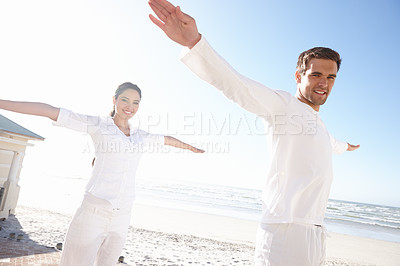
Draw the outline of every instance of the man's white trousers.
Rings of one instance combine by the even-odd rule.
[[[315,225],[287,223],[283,223],[279,224],[260,224],[257,233],[256,240],[255,263],[256,266],[319,266],[324,264],[325,258],[325,245],[326,232],[324,227]]]

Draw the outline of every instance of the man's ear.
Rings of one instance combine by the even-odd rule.
[[[301,75],[297,70],[295,73],[295,79],[297,84],[300,83],[301,83]]]

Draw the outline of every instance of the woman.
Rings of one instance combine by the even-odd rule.
[[[131,209],[135,194],[135,175],[140,158],[144,151],[152,145],[168,145],[200,153],[205,152],[169,136],[156,135],[134,128],[129,124],[129,120],[135,115],[138,110],[141,99],[141,91],[138,86],[128,82],[120,85],[116,91],[113,99],[114,107],[109,117],[101,117],[78,114],[63,108],[57,108],[47,104],[30,102],[20,102],[0,100],[0,108],[11,111],[22,113],[47,117],[53,120],[54,125],[61,126],[89,134],[93,141],[95,149],[95,159],[91,177],[87,185],[84,198],[71,223],[67,233],[60,264],[73,266],[86,265],[115,265],[125,242],[131,215]]]

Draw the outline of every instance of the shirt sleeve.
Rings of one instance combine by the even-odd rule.
[[[332,148],[332,152],[335,154],[339,154],[343,153],[348,149],[348,145],[347,142],[340,141],[336,139],[331,135],[330,136],[330,140]]]
[[[53,125],[63,127],[80,132],[87,133],[91,135],[98,130],[101,121],[100,117],[86,115],[75,113],[69,110],[60,107],[60,111],[56,122],[53,122]]]
[[[289,93],[271,89],[263,85],[240,74],[236,71],[219,55],[213,49],[204,37],[191,49],[183,48],[180,60],[193,72],[202,79],[212,85],[225,94],[226,97],[235,102],[248,111],[260,116],[264,116],[281,112],[288,102]]]
[[[164,135],[158,134],[152,134],[140,129],[139,128],[138,133],[142,140],[144,145],[164,145]]]

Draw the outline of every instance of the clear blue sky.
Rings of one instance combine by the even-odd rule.
[[[85,113],[106,115],[112,107],[111,98],[116,87],[121,83],[128,80],[138,84],[143,90],[143,99],[136,122],[144,129],[156,133],[175,135],[185,141],[207,148],[207,154],[196,155],[174,151],[144,157],[137,175],[143,178],[187,179],[193,181],[261,188],[264,182],[268,159],[267,148],[260,121],[225,98],[212,87],[195,77],[178,59],[181,48],[166,38],[163,33],[150,22],[148,15],[151,11],[146,1],[128,0],[102,1],[25,1],[14,2],[2,1],[0,5],[0,31],[2,38],[0,45],[1,98],[32,101],[41,101]],[[400,1],[252,1],[174,1],[197,20],[199,29],[217,51],[241,73],[270,87],[295,93],[294,74],[298,53],[315,46],[328,46],[338,51],[343,59],[336,83],[328,101],[321,109],[321,115],[329,130],[338,138],[362,146],[358,151],[334,157],[334,181],[330,198],[400,206],[400,177],[399,102],[400,90],[397,67],[400,60]],[[45,119],[28,117],[1,111],[1,113],[45,137],[46,141],[28,150],[23,175],[60,173],[79,176],[88,175],[91,156],[83,147],[89,142],[80,135],[64,129],[55,128]],[[46,168],[38,167],[45,161],[51,161]]]

